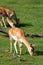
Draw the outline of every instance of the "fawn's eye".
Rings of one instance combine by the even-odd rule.
[[[34,52],[34,48],[32,48],[31,51]]]
[[[32,53],[34,50],[35,49],[31,49]]]

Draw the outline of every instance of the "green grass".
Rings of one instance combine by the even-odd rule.
[[[22,29],[27,33],[35,33],[40,34],[38,33],[43,33],[43,0],[0,0],[0,6],[2,6],[10,8],[14,10],[15,10],[17,17],[20,18],[20,22],[22,25],[21,24],[21,29]],[[27,50],[25,46],[23,44],[22,51],[21,61],[20,62],[20,58],[15,55],[13,57],[13,54],[11,54],[8,52],[9,48],[9,38],[8,37],[4,37],[4,35],[0,33],[0,65],[43,65],[43,38],[28,38],[30,37],[27,38],[30,43],[35,44],[35,48],[34,46],[35,50],[35,56],[31,57],[27,52]],[[13,49],[14,51],[14,48]]]

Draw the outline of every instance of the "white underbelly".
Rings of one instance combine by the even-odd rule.
[[[12,36],[12,37],[14,40],[18,40],[16,36]]]
[[[17,41],[23,42],[22,38],[18,39],[16,36],[12,36],[13,39]]]

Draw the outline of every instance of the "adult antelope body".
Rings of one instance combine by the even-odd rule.
[[[19,46],[20,52],[20,56],[22,52],[22,44],[24,44],[27,48],[27,49],[31,56],[34,55],[34,49],[32,45],[28,42],[25,36],[25,35],[24,31],[17,27],[13,26],[9,31],[8,33],[10,38],[10,52],[12,52],[12,39],[15,40],[14,47],[17,54],[18,52],[16,47],[17,41]]]
[[[6,29],[6,25],[4,19],[7,18],[5,19],[10,18],[8,19],[12,20],[12,18],[16,21],[17,25],[19,23],[19,19],[17,17],[15,13],[16,12],[8,8],[2,7],[0,7],[0,17],[2,17],[2,22],[4,25]],[[0,22],[1,22],[1,21],[0,20]],[[12,21],[12,23],[13,23],[13,22]]]

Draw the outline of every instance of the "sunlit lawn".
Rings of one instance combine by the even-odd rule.
[[[0,0],[0,6],[8,7],[9,8],[15,10],[17,16],[20,20],[20,24],[21,22],[20,27],[20,28],[24,30],[25,33],[34,33],[38,34],[43,33],[43,0]],[[35,44],[35,48],[34,46],[35,50],[35,56],[31,57],[27,52],[27,50],[25,46],[26,45],[23,45],[22,50],[22,54],[21,59],[15,54],[14,56],[13,53],[9,53],[9,38],[4,36],[5,35],[0,33],[0,65],[43,65],[43,38],[33,38],[27,37],[27,39],[30,43]],[[14,52],[14,47],[13,50]],[[7,29],[9,29],[8,27]],[[14,21],[14,23],[15,23],[15,22]]]

